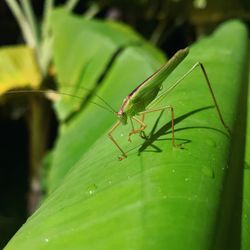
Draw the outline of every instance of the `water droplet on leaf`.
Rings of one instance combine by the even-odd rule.
[[[87,192],[89,195],[93,195],[96,191],[97,189],[97,185],[95,184],[93,184],[89,186],[88,185]]]

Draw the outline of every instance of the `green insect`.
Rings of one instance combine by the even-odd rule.
[[[185,74],[174,84],[171,87],[164,91],[159,95],[158,94],[162,86],[163,81],[168,77],[171,73],[184,59],[188,55],[189,49],[185,48],[176,52],[176,53],[170,60],[144,81],[140,84],[130,93],[125,98],[119,111],[115,113],[118,119],[118,120],[113,126],[108,133],[109,137],[122,154],[122,155],[118,157],[120,161],[121,160],[127,157],[126,153],[119,145],[112,135],[112,134],[121,124],[126,125],[129,121],[131,124],[131,131],[128,136],[129,142],[131,135],[142,132],[146,127],[144,120],[146,114],[153,112],[161,111],[169,109],[171,112],[172,136],[172,145],[176,146],[175,142],[174,131],[174,108],[170,105],[154,109],[150,108],[156,103],[170,91],[174,88],[189,74],[197,67],[200,67],[207,83],[220,119],[220,120],[225,128],[230,134],[230,131],[224,120],[218,105],[205,69],[202,63],[198,62]],[[133,122],[139,123],[140,127],[139,129],[134,129],[134,125]],[[140,120],[137,116],[141,116]]]
[[[106,107],[97,103],[93,103],[113,113],[117,116],[118,120],[108,132],[108,136],[110,139],[121,153],[118,159],[121,160],[127,157],[126,153],[116,141],[112,134],[121,125],[126,125],[129,121],[131,125],[131,130],[128,136],[128,141],[131,141],[130,137],[134,134],[138,133],[142,136],[141,132],[146,128],[146,124],[144,122],[145,114],[167,110],[171,110],[172,146],[179,146],[175,144],[174,127],[174,110],[173,106],[169,105],[157,108],[151,108],[172,90],[188,75],[197,67],[200,67],[204,76],[221,122],[230,135],[231,133],[229,127],[226,125],[218,105],[205,69],[202,63],[198,62],[194,64],[192,68],[170,87],[158,95],[159,91],[161,90],[163,81],[167,78],[184,59],[189,54],[189,48],[178,50],[172,58],[144,81],[140,84],[130,93],[125,98],[118,112],[115,112],[111,106],[103,99],[101,97],[97,96],[107,107]],[[43,93],[49,93],[51,92],[57,94],[65,95],[82,99],[81,97],[51,90],[23,90],[19,91],[10,91],[6,94],[19,93],[28,93],[32,92]],[[134,122],[139,124],[139,129],[135,129]]]

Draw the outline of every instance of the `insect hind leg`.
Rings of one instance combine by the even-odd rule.
[[[231,135],[231,131],[224,119],[221,111],[218,104],[211,84],[204,66],[201,62],[196,62],[183,76],[176,81],[173,85],[158,96],[150,105],[154,106],[154,105],[162,99],[165,95],[169,93],[174,89],[181,83],[182,83],[185,78],[192,72],[196,69],[194,68],[200,68],[201,71],[204,77],[205,81],[207,85],[212,98],[214,104],[221,123],[228,133],[230,135]]]

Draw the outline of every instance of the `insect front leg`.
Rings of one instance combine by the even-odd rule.
[[[111,140],[119,150],[122,154],[122,156],[119,156],[118,159],[121,160],[122,160],[128,156],[126,154],[116,141],[112,135],[112,133],[116,130],[119,125],[120,127],[121,121],[117,121],[114,125],[110,130],[108,133],[108,135]]]

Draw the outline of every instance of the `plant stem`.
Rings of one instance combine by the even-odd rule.
[[[50,14],[53,8],[54,4],[54,0],[46,0],[44,4],[43,17],[42,25],[41,29],[41,33],[42,39],[46,39],[49,35],[50,31]]]
[[[99,12],[100,8],[98,4],[94,3],[93,3],[85,13],[84,16],[86,19],[91,19]]]
[[[68,0],[65,5],[66,9],[69,11],[73,10],[76,5],[77,4],[79,0]]]
[[[28,22],[34,37],[36,43],[36,47],[38,50],[39,44],[39,35],[37,23],[36,19],[34,15],[34,12],[31,5],[30,0],[22,0],[21,3],[23,10]]]
[[[54,0],[46,0],[44,4],[43,19],[41,26],[41,55],[40,59],[41,69],[43,75],[47,75],[47,71],[49,64],[51,61],[52,54],[51,50],[52,42],[52,36],[50,28],[51,28],[50,23],[50,15],[54,5]]]
[[[18,23],[21,29],[25,41],[30,47],[35,48],[36,44],[36,42],[30,26],[21,9],[17,2],[14,0],[5,0],[7,5],[8,5]]]
[[[42,196],[41,183],[41,176],[42,160],[47,150],[48,146],[48,137],[51,119],[51,112],[49,106],[48,101],[44,99],[37,95],[33,95],[29,97],[30,103],[30,112],[28,118],[29,132],[30,136],[29,140],[30,156],[30,173],[29,184],[28,207],[29,213],[31,214],[35,211],[37,207],[40,202]]]

